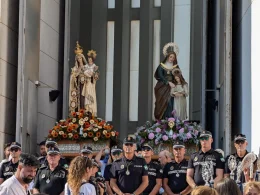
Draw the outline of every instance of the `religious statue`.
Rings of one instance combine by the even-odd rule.
[[[99,78],[98,66],[94,65],[94,61],[96,57],[96,53],[94,50],[90,50],[87,55],[87,61],[83,53],[83,49],[77,41],[76,45],[75,50],[76,57],[75,55],[75,66],[71,70],[70,80],[69,99],[69,108],[70,112],[74,112],[83,109],[87,112],[87,111],[91,112],[93,116],[97,116],[96,88],[95,90],[96,82]]]
[[[174,110],[176,111],[176,115],[180,120],[184,120],[187,119],[187,104],[186,97],[188,97],[188,85],[184,78],[183,77],[181,72],[180,69],[176,68],[172,71],[172,73],[174,76],[174,81],[175,87],[171,88],[171,94],[174,98]]]
[[[174,80],[174,76],[172,72],[173,68],[179,68],[177,60],[177,56],[179,51],[178,46],[174,43],[169,43],[165,45],[163,49],[163,53],[165,57],[164,59],[157,68],[155,73],[154,76],[157,81],[155,88],[154,87],[156,101],[155,106],[154,115],[157,120],[168,118],[172,116],[172,113],[174,105],[174,98],[171,94],[171,89],[175,87]]]

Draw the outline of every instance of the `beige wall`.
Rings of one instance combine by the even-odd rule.
[[[4,143],[14,141],[15,139],[15,132],[16,110],[17,71],[18,42],[18,27],[19,5],[19,1],[15,0],[0,0],[0,160],[3,156],[3,147]]]

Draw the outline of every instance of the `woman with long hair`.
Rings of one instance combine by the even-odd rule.
[[[206,186],[198,186],[200,187],[196,187],[192,192],[191,195],[218,195],[218,192],[213,188]]]
[[[85,195],[95,195],[96,193],[95,187],[92,184],[88,183],[88,181],[92,173],[92,161],[86,157],[78,156],[72,160],[70,165],[69,168],[68,179],[66,184],[65,185],[65,195],[77,195],[81,193]]]
[[[233,180],[229,178],[223,178],[223,179],[219,181],[216,185],[216,189],[219,194],[222,195],[241,195],[241,192],[238,187],[237,183]]]
[[[173,84],[174,78],[172,71],[174,68],[178,68],[177,61],[177,57],[175,51],[170,51],[172,52],[168,52],[165,58],[160,64],[157,68],[155,73],[154,76],[157,81],[157,83],[154,89],[155,95],[156,100],[155,105],[154,115],[157,120],[161,119],[168,118],[172,116],[172,114],[174,103],[174,99],[171,95],[171,89],[176,86]]]

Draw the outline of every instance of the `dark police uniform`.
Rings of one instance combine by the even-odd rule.
[[[110,181],[110,179],[111,175],[110,170],[112,166],[112,164],[108,164],[108,166],[107,164],[104,171],[104,175],[105,181]]]
[[[151,161],[148,165],[147,163],[148,171],[149,184],[148,187],[143,191],[143,195],[149,195],[150,193],[153,189],[156,184],[156,179],[162,179],[163,177],[163,171],[160,165],[156,162]]]
[[[52,171],[50,170],[48,166],[44,166],[39,169],[35,178],[34,187],[35,188],[41,193],[44,193],[52,195],[59,195],[64,189],[64,187],[67,181],[67,170],[62,167],[59,165]],[[59,149],[55,147],[53,148],[49,148],[48,150],[48,154],[59,154]]]
[[[0,170],[0,178],[1,178],[5,180],[13,176],[16,171],[18,166],[18,162],[16,163],[12,163],[12,160],[9,161],[5,162],[4,162],[1,167]]]
[[[230,174],[231,172],[228,165],[228,159],[229,159],[231,155],[235,157],[236,158],[237,166],[241,165],[243,159],[246,155],[247,153],[248,155],[248,151],[246,151],[246,153],[244,157],[240,158],[237,154],[237,153],[232,154],[227,156],[226,158],[225,165],[224,173],[226,174]],[[245,179],[243,171],[241,171],[241,175],[240,180],[241,183],[245,183]],[[234,179],[236,182],[237,178],[237,167],[234,171]]]
[[[142,181],[142,176],[147,176],[148,174],[148,168],[144,159],[138,157],[134,156],[131,160],[129,160],[124,157],[120,159],[113,162],[110,172],[111,172],[111,178],[116,179],[117,181],[117,185],[122,192],[125,193],[132,193],[141,185]],[[127,175],[127,168],[128,166],[129,175]]]
[[[19,162],[15,163],[12,162],[12,160],[5,162],[3,162],[0,168],[0,178],[4,179],[4,181],[9,178],[13,176],[15,173],[17,169],[18,165]],[[10,146],[10,150],[15,148],[21,150],[21,144],[17,142],[12,142]]]
[[[188,168],[193,168],[194,170],[194,181],[196,185],[204,185],[205,183],[204,179],[203,181],[202,172],[203,166],[209,165],[212,161],[213,167],[213,180],[216,176],[216,169],[224,169],[224,160],[221,155],[221,154],[217,152],[212,149],[211,149],[205,153],[204,154],[201,150],[192,154],[188,164]]]
[[[168,185],[171,190],[174,194],[178,194],[184,190],[188,187],[188,183],[186,181],[186,176],[188,165],[188,161],[185,159],[184,159],[179,163],[178,163],[174,161],[166,164],[163,171],[163,178],[168,178]]]
[[[42,156],[37,159],[40,161],[41,167],[45,167],[48,166],[48,162],[46,158],[46,156]],[[59,163],[60,166],[66,169],[68,169],[69,166],[68,165],[67,160],[63,157],[61,157]]]

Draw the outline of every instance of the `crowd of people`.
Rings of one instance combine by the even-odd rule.
[[[86,146],[80,151],[80,155],[74,158],[68,163],[64,157],[62,157],[58,146],[56,142],[52,140],[48,140],[39,144],[41,157],[36,158],[34,155],[22,153],[21,145],[17,142],[6,144],[4,149],[5,159],[1,162],[0,173],[0,195],[26,195],[30,194],[67,195],[111,195],[115,194],[122,195],[156,195],[160,194],[169,195],[260,195],[260,184],[258,180],[256,168],[253,169],[254,178],[251,177],[251,170],[241,170],[240,166],[243,159],[248,153],[246,148],[248,143],[245,135],[241,134],[236,135],[234,139],[235,153],[228,155],[225,159],[221,152],[212,149],[213,138],[211,132],[207,131],[202,131],[199,137],[200,143],[200,151],[193,153],[187,160],[185,157],[185,146],[183,142],[179,141],[174,142],[172,152],[165,150],[161,151],[158,155],[158,161],[151,159],[154,153],[153,148],[148,142],[144,143],[138,148],[134,138],[130,136],[124,139],[122,147],[115,145],[110,148],[107,146],[97,153],[94,159],[92,147]],[[253,165],[256,167],[256,159]]]

